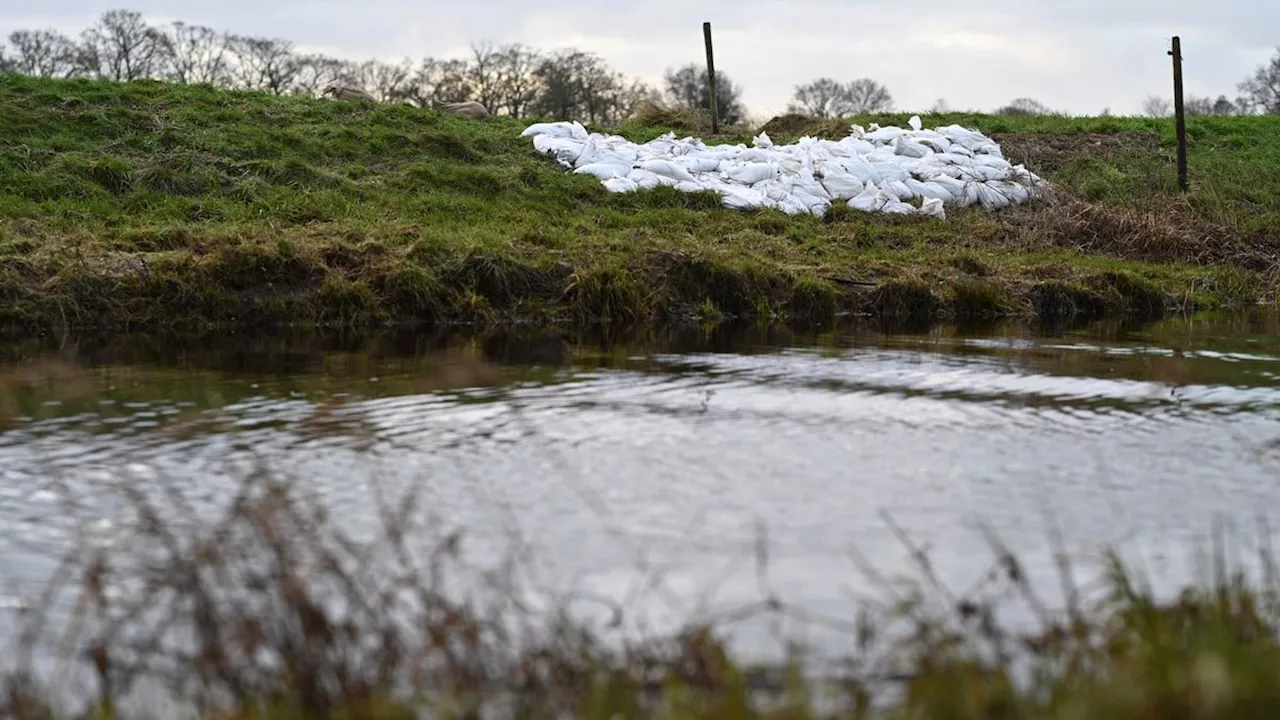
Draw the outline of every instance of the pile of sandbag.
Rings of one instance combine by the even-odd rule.
[[[521,137],[532,137],[535,148],[574,172],[594,176],[611,192],[629,192],[666,185],[684,191],[712,191],[721,195],[726,208],[773,207],[790,214],[810,213],[821,217],[834,202],[843,202],[862,211],[926,215],[945,218],[945,206],[999,208],[1022,204],[1035,197],[1044,182],[1021,165],[1014,165],[1004,158],[999,145],[980,132],[954,125],[924,131],[919,117],[911,117],[910,128],[851,126],[851,135],[837,142],[806,137],[791,145],[775,145],[764,132],[754,138],[753,145],[708,145],[695,138],[676,138],[673,132],[641,145],[621,137],[590,133],[578,122],[535,123],[524,130]]]

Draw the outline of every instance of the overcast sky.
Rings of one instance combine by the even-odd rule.
[[[993,109],[1017,97],[1030,96],[1057,110],[1093,114],[1109,108],[1115,114],[1136,113],[1148,94],[1172,95],[1168,40],[1175,33],[1183,37],[1187,93],[1236,97],[1236,85],[1270,57],[1280,43],[1280,2],[1267,0],[918,0],[908,3],[879,0],[593,0],[307,0],[136,0],[121,4],[79,0],[0,0],[0,32],[49,26],[76,34],[105,10],[118,6],[138,11],[155,23],[180,19],[238,33],[288,38],[301,49],[355,59],[463,55],[472,41],[519,42],[546,50],[570,46],[599,53],[619,71],[658,83],[665,68],[704,60],[701,22],[714,24],[717,66],[741,85],[751,115],[766,118],[783,110],[795,85],[823,75],[845,80],[869,76],[887,85],[899,109],[924,109],[943,97],[952,109]]]

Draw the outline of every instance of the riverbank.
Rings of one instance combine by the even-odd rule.
[[[475,121],[402,106],[276,97],[149,82],[124,84],[4,77],[0,90],[0,326],[34,332],[62,327],[195,328],[223,325],[546,322],[654,322],[766,316],[803,324],[824,324],[843,312],[889,319],[973,319],[1022,314],[1060,319],[1114,315],[1150,317],[1171,311],[1243,306],[1274,298],[1280,231],[1279,118],[1201,118],[1191,119],[1193,192],[1183,197],[1176,191],[1167,122],[1146,119],[925,116],[926,127],[955,122],[993,134],[1009,155],[1064,188],[1060,203],[999,213],[957,211],[945,221],[875,216],[837,207],[824,219],[722,209],[717,198],[668,190],[611,196],[593,178],[567,175],[518,136],[525,122],[499,118]],[[801,133],[840,135],[843,124],[782,117],[767,126],[775,140],[786,141]],[[665,129],[633,123],[618,131],[640,141]],[[905,123],[905,117],[885,115],[860,122]]]

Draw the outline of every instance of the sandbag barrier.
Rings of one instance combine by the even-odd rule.
[[[836,142],[806,136],[791,145],[775,145],[763,131],[749,148],[744,145],[708,145],[695,138],[677,138],[673,132],[641,145],[619,136],[590,133],[578,122],[532,123],[520,135],[532,138],[535,149],[576,173],[594,176],[611,192],[624,193],[666,185],[686,192],[711,191],[720,194],[727,208],[772,207],[789,214],[810,213],[821,218],[835,201],[863,211],[945,217],[946,206],[965,207],[977,205],[990,210],[1023,204],[1037,196],[1045,182],[1022,166],[1005,159],[998,144],[980,132],[955,125],[925,130],[918,115],[909,120],[909,128],[852,125],[850,135]]]

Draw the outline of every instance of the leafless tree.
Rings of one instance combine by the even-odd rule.
[[[873,80],[864,78],[852,81],[846,85],[847,101],[849,107],[848,114],[855,114],[882,111],[889,109],[892,105],[892,97],[887,88]]]
[[[240,84],[247,89],[265,91],[280,95],[284,94],[293,84],[300,71],[299,57],[294,53],[292,43],[286,40],[233,36],[230,40],[230,48],[236,59],[235,74]]]
[[[410,96],[410,81],[414,73],[413,62],[406,57],[401,63],[394,64],[376,60],[366,61],[352,66],[354,85],[365,90],[381,102],[405,99]]]
[[[936,114],[945,113],[950,111],[949,105],[945,98],[938,98],[934,103],[934,104],[927,109],[926,113]]]
[[[165,77],[179,83],[188,84],[206,83],[219,86],[227,85],[230,81],[229,45],[230,39],[228,35],[204,26],[190,25],[177,21],[160,35]]]
[[[1152,117],[1166,117],[1172,113],[1172,103],[1167,99],[1163,97],[1153,95],[1146,98],[1142,105],[1143,114]]]
[[[293,93],[318,97],[325,87],[335,83],[346,84],[357,84],[357,71],[354,65],[350,62],[318,54],[297,56],[295,59],[296,71],[291,88]]]
[[[1004,115],[1048,115],[1052,112],[1042,103],[1033,98],[1023,98],[1017,98],[1007,105],[997,110],[997,114]]]
[[[84,70],[101,78],[119,81],[129,81],[155,76],[160,65],[162,45],[160,32],[148,25],[139,13],[126,10],[112,10],[103,14],[97,24],[82,32],[82,50],[80,62]]]
[[[792,101],[787,108],[787,112],[825,118],[830,117],[839,117],[849,114],[846,87],[832,78],[820,78],[809,83],[795,87]]]
[[[501,102],[502,90],[502,63],[501,52],[488,41],[471,46],[472,55],[467,65],[467,73],[474,96],[470,99],[484,105],[492,114]]]
[[[696,64],[690,64],[678,69],[667,71],[664,78],[665,89],[668,100],[675,106],[692,110],[700,110],[709,108],[711,95],[708,73]],[[716,71],[716,104],[718,119],[727,124],[733,124],[742,120],[746,114],[746,110],[741,100],[741,91],[723,71]]]
[[[460,102],[470,100],[471,92],[469,76],[465,61],[456,59],[444,60],[424,58],[417,69],[406,83],[405,98],[420,106],[425,107],[435,103]]]
[[[1238,88],[1242,95],[1238,101],[1239,107],[1248,111],[1280,115],[1280,47],[1270,60],[1255,71],[1254,75],[1239,84]]]
[[[537,51],[518,44],[505,46],[499,53],[497,68],[499,83],[498,108],[492,108],[517,118],[526,116],[542,88],[537,72],[542,56]]]
[[[70,77],[76,73],[77,48],[75,42],[70,38],[52,29],[35,31],[19,30],[10,34],[8,39],[13,54],[9,58],[9,70],[24,75],[43,77]]]

